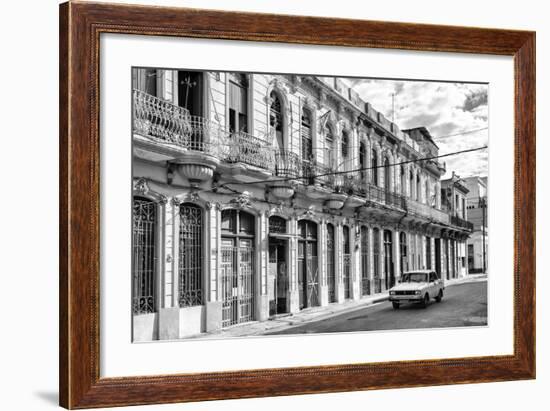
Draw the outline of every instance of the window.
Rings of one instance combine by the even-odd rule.
[[[377,185],[378,185],[378,158],[377,153],[375,149],[373,149],[371,155],[372,156],[371,165],[372,184]]]
[[[419,174],[417,174],[416,189],[416,201],[420,201],[421,199],[421,179]]]
[[[204,89],[203,78],[204,74],[202,72],[188,71],[178,71],[178,85],[177,83],[178,91],[178,105],[189,110],[190,114],[194,116],[203,116],[204,107],[203,94]]]
[[[349,145],[349,137],[348,132],[344,130],[343,132],[342,130],[341,152],[342,156],[342,161],[344,165],[344,169],[348,170],[347,169],[348,165]]]
[[[302,111],[301,122],[301,151],[302,159],[307,161],[311,161],[313,156],[312,125],[312,117],[311,113],[308,109],[304,108]]]
[[[193,204],[187,203],[180,204],[179,245],[179,307],[187,307],[199,305],[203,303],[202,281],[203,247],[202,235],[203,227],[203,218],[201,208]]]
[[[413,198],[414,188],[414,177],[412,169],[410,172],[410,185],[409,190],[410,188],[410,192],[409,194],[410,198]]]
[[[359,148],[359,168],[361,169],[360,174],[361,175],[361,179],[364,180],[366,175],[366,169],[365,171],[366,165],[365,158],[366,154],[366,150],[365,143],[361,141]]]
[[[431,261],[432,257],[431,244],[431,239],[428,235],[425,239],[426,241],[426,267],[427,269],[431,269]]]
[[[326,160],[325,165],[329,166],[330,167],[334,166],[334,136],[332,127],[329,123],[326,128],[325,140],[325,144]]]
[[[270,126],[275,133],[275,139],[276,149],[281,150],[285,148],[284,142],[283,123],[283,117],[282,104],[278,94],[273,90],[270,95],[271,99],[270,112]]]
[[[404,196],[406,193],[406,174],[404,165],[401,165],[400,168],[400,176],[401,190],[401,194]]]
[[[245,74],[237,73],[229,73],[229,128],[231,133],[240,132],[248,132],[248,80]]]
[[[156,256],[156,233],[157,215],[156,204],[152,201],[146,198],[140,197],[134,197],[133,202],[133,277],[132,282],[133,294],[132,309],[134,314],[144,314],[156,312],[155,290],[156,274],[155,266]]]

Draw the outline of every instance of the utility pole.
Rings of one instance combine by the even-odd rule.
[[[392,93],[392,123],[396,122],[395,121],[395,93]]]

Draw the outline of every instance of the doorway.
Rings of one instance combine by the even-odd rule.
[[[317,224],[311,221],[305,220],[301,220],[298,224],[299,233],[298,250],[298,273],[299,303],[300,309],[319,305],[318,289],[319,285],[318,262],[317,239]]]
[[[288,279],[288,271],[286,258],[287,250],[287,241],[282,239],[272,238],[269,239],[269,255],[268,278],[269,316],[286,313],[288,312],[287,303]]]

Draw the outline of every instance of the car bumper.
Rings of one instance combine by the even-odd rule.
[[[406,301],[413,302],[419,302],[423,300],[423,296],[421,294],[419,295],[390,295],[389,297],[389,301],[392,302],[408,302]]]

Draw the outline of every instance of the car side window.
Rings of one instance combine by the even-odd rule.
[[[437,276],[435,272],[431,272],[430,275],[430,282],[433,282],[437,280]]]

